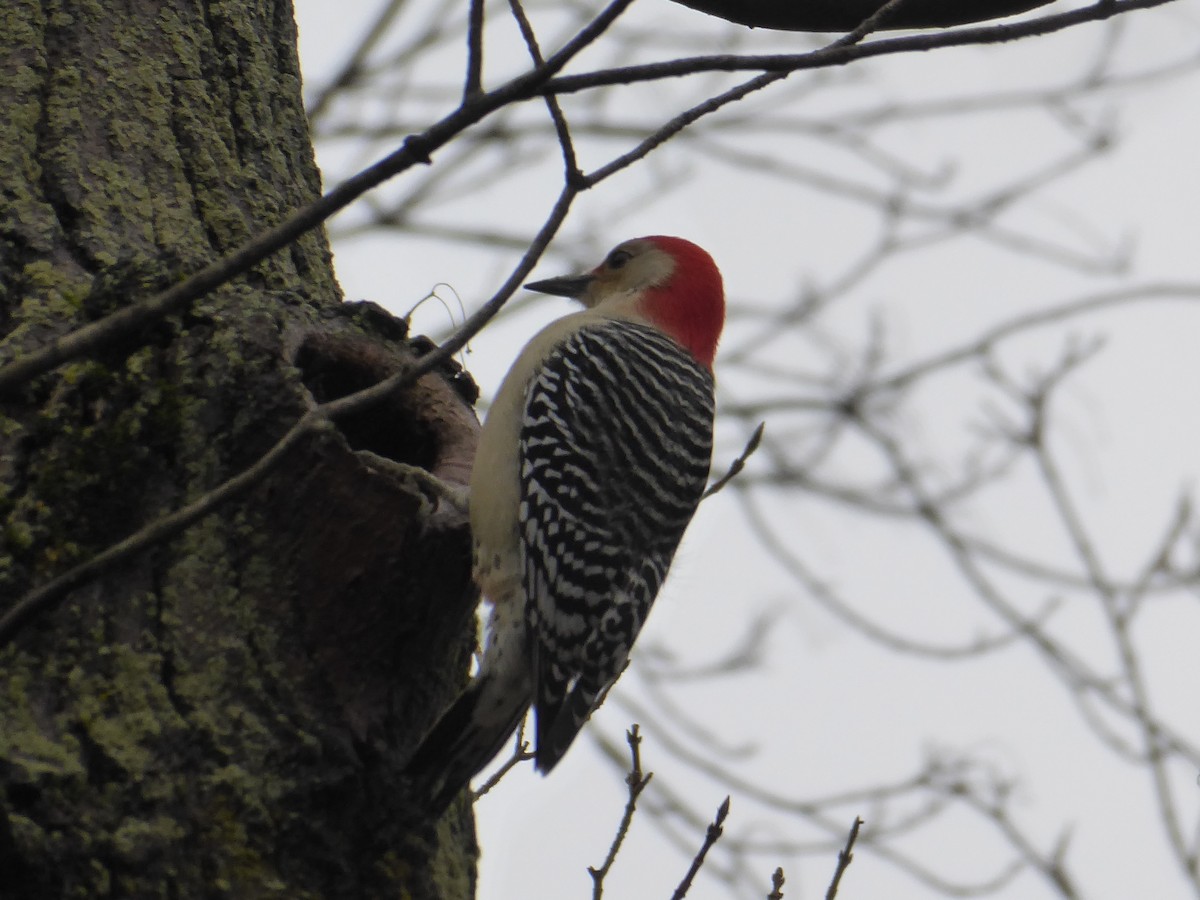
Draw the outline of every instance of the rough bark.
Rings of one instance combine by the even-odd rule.
[[[435,374],[371,413],[322,432],[299,448],[251,495],[74,594],[0,650],[0,895],[6,897],[471,897],[476,845],[467,803],[435,823],[408,808],[400,766],[463,672],[472,628],[467,534],[462,519],[433,513],[429,499],[377,463],[380,457],[430,469],[452,482],[466,478],[476,428],[465,391]],[[0,9],[0,360],[170,284],[316,195],[319,185],[302,105],[291,6],[284,0],[111,4],[86,0],[8,0]],[[403,325],[370,306],[342,305],[323,234],[312,233],[178,316],[101,355],[70,364],[0,400],[0,611],[35,586],[251,464],[310,404],[366,385],[413,357]]]
[[[852,30],[883,6],[883,0],[673,0],[699,11],[750,27],[811,32],[832,32]],[[881,29],[911,29],[948,27],[1009,16],[1048,4],[1049,0],[912,0],[905,0],[881,24]]]

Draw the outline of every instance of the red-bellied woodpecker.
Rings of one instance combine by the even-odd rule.
[[[549,773],[625,667],[631,647],[658,592],[682,536],[704,492],[710,466],[714,412],[712,362],[724,322],[724,298],[721,275],[707,252],[681,238],[653,236],[623,242],[588,274],[535,282],[528,289],[577,299],[587,308],[550,324],[528,343],[506,376],[483,426],[470,485],[469,509],[474,545],[474,575],[490,607],[478,675],[430,733],[408,767],[411,775],[437,777],[430,788],[444,805],[500,750],[532,703],[536,715],[535,766]]]

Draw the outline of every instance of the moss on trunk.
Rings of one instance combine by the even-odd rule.
[[[420,500],[363,467],[342,433],[329,429],[298,449],[250,496],[79,590],[0,651],[0,862],[4,897],[467,897],[473,893],[475,844],[467,806],[434,824],[407,808],[400,766],[425,725],[453,689],[471,645],[467,536],[461,524],[427,528]],[[111,5],[97,0],[12,0],[0,12],[0,262],[0,362],[162,288],[272,224],[320,191],[301,99],[291,4],[268,1]],[[95,356],[67,365],[0,400],[0,607],[251,464],[313,401],[294,353],[298,335],[338,334],[404,363],[403,331],[342,306],[323,233],[313,232],[179,315]],[[394,432],[420,431],[431,394],[459,409],[450,426],[430,425],[417,464],[429,466],[428,446],[468,443],[473,434],[467,406],[435,375],[382,411]],[[338,621],[369,621],[370,630],[328,627]]]

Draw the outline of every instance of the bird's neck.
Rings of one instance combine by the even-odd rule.
[[[692,354],[699,363],[711,369],[724,322],[724,302],[722,292],[703,285],[672,285],[670,289],[652,288],[642,293],[638,306],[641,314],[656,326],[667,333]]]

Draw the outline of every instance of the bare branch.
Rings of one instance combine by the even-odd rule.
[[[831,46],[804,54],[697,56],[662,62],[602,70],[578,75],[555,77],[539,88],[541,92],[568,94],[606,85],[631,84],[706,72],[761,71],[765,73],[789,73],[810,69],[844,65],[857,60],[911,52],[919,52],[950,47],[992,44],[1058,32],[1086,22],[1101,21],[1137,10],[1152,8],[1179,0],[1099,0],[1095,4],[1066,12],[1014,23],[884,39],[851,45]]]
[[[1119,600],[1118,593],[1106,574],[1094,541],[1090,535],[1058,464],[1039,431],[1036,456],[1043,480],[1076,553],[1098,596],[1120,661],[1122,690],[1129,695],[1128,714],[1140,731],[1143,759],[1149,770],[1160,815],[1176,860],[1186,874],[1193,875],[1195,865],[1183,827],[1177,801],[1171,789],[1167,768],[1171,750],[1160,736],[1158,717],[1153,710],[1143,664],[1135,646],[1130,627],[1130,612]],[[1047,396],[1044,392],[1031,399],[1043,416]]]
[[[338,92],[352,85],[361,77],[365,61],[378,42],[382,40],[392,22],[405,4],[406,0],[389,0],[384,5],[362,39],[356,42],[355,49],[327,86],[319,92],[307,110],[310,121],[315,127]]]
[[[563,156],[566,183],[570,185],[585,188],[585,182],[583,174],[579,167],[576,153],[566,118],[556,97],[548,94],[545,98]],[[522,5],[521,0],[510,0],[510,7],[534,63],[539,66],[543,64],[543,57],[535,34]]]
[[[761,75],[723,93],[699,103],[674,118],[642,141],[632,150],[618,157],[587,176],[588,184],[595,184],[639,160],[699,119],[725,106],[787,77],[792,72],[784,71]]]
[[[765,422],[760,422],[751,435],[741,453],[730,465],[726,473],[705,491],[702,500],[711,497],[723,488],[743,470],[746,462],[753,453],[758,449],[765,430]]]
[[[627,740],[630,751],[630,766],[626,781],[628,788],[628,796],[624,811],[606,858],[599,868],[589,866],[588,871],[593,880],[593,900],[600,900],[603,893],[603,883],[612,867],[631,826],[638,799],[652,778],[654,773],[643,774],[641,766],[640,753],[641,738],[638,724],[633,724],[627,733]]]
[[[62,601],[71,591],[131,557],[178,534],[225,502],[240,495],[261,481],[284,457],[287,451],[309,432],[325,427],[330,419],[367,408],[449,360],[498,313],[506,301],[532,270],[546,246],[561,226],[578,191],[571,187],[565,187],[535,239],[496,293],[462,324],[453,336],[436,349],[424,355],[410,367],[371,387],[316,407],[308,412],[260,459],[241,473],[176,512],[158,519],[88,560],[29,593],[10,608],[0,620],[0,647],[5,646],[28,621]]]
[[[1200,285],[1183,282],[1151,284],[1089,294],[1078,299],[1046,306],[1035,312],[1012,318],[988,330],[968,344],[930,357],[923,361],[881,379],[872,386],[872,391],[893,390],[910,384],[936,370],[976,359],[1003,341],[1016,335],[1072,318],[1133,303],[1180,300],[1189,302],[1200,300]]]
[[[79,565],[26,594],[0,618],[0,647],[7,645],[26,624],[39,614],[53,607],[73,590],[148,548],[172,538],[228,500],[240,495],[263,479],[301,438],[320,427],[325,421],[326,410],[318,407],[305,415],[256,463],[193,502],[171,514],[158,519]]]
[[[860,422],[863,435],[869,435],[886,455],[900,482],[912,493],[921,517],[939,538],[959,572],[982,601],[1012,626],[1022,619],[1013,604],[981,568],[960,535],[947,520],[945,511],[930,498],[915,468],[895,439],[874,423]],[[1060,639],[1043,629],[1031,629],[1027,631],[1030,646],[1038,650],[1042,658],[1071,689],[1078,705],[1090,696],[1102,700],[1108,710],[1134,723],[1146,722],[1144,699],[1130,696],[1110,679],[1099,675]],[[1200,750],[1187,737],[1163,722],[1153,721],[1154,754],[1175,753],[1193,765],[1200,764]]]
[[[133,333],[153,321],[183,309],[196,300],[239,275],[288,244],[376,186],[419,163],[429,163],[431,153],[491,113],[515,101],[537,95],[541,86],[608,28],[633,0],[615,0],[546,62],[491,92],[477,96],[419,135],[408,136],[401,147],[316,200],[287,216],[281,223],[258,234],[229,255],[210,264],[167,291],[127,307],[58,338],[38,350],[19,357],[0,367],[0,394],[66,362]]]
[[[683,900],[691,886],[696,875],[703,865],[708,852],[723,835],[723,824],[728,814],[731,799],[727,796],[720,806],[712,822],[707,828],[704,841],[694,857],[688,871],[672,896],[672,900]]]
[[[826,900],[835,900],[841,879],[853,859],[852,851],[858,836],[860,828],[864,823],[860,817],[856,817],[848,835],[845,846],[838,854],[837,866],[826,894]]]
[[[674,0],[684,5],[702,12],[750,27],[797,31],[830,32],[847,31],[868,18],[878,16],[882,8],[879,0],[808,0],[800,4],[792,0]],[[876,23],[872,30],[880,28],[896,29],[946,27],[1008,16],[1047,4],[1051,0],[985,0],[967,5],[953,0],[910,0],[881,23]]]
[[[494,789],[508,773],[520,763],[534,758],[534,754],[529,751],[529,743],[525,738],[525,732],[526,720],[523,718],[515,733],[513,751],[502,765],[485,783],[475,790],[473,796],[476,801]]]
[[[962,784],[965,772],[978,765],[968,760],[931,759],[921,771],[901,780],[835,794],[801,799],[787,796],[777,783],[759,784],[712,758],[706,748],[697,751],[680,743],[669,729],[659,733],[659,742],[673,757],[710,779],[767,808],[807,821],[826,834],[839,837],[836,844],[816,848],[827,852],[841,844],[845,826],[832,814],[846,808],[861,808],[865,803],[872,806],[871,818],[882,824],[888,805],[933,791],[934,795],[920,812],[902,820],[891,829],[878,824],[873,828],[870,852],[936,892],[951,895],[979,895],[994,891],[1011,882],[1027,863],[1019,858],[990,874],[965,883],[940,876],[933,868],[881,840],[890,831],[902,832],[912,821],[928,821],[958,800],[957,794],[943,790],[941,786],[955,779]],[[697,815],[671,786],[660,779],[646,805],[648,814],[659,819],[659,828],[679,846],[681,842],[666,820],[670,817],[682,818],[690,827],[700,827]],[[654,718],[649,711],[628,697],[628,692],[618,692],[613,701],[635,717]],[[766,849],[775,854],[784,848],[773,845]],[[605,752],[609,752],[606,741],[598,737]]]
[[[1052,598],[1035,615],[1010,623],[1009,629],[996,634],[979,636],[958,645],[934,644],[908,637],[882,627],[870,618],[858,612],[830,586],[812,572],[791,549],[782,542],[753,499],[744,493],[739,498],[755,533],[772,555],[809,593],[821,606],[865,636],[895,651],[934,659],[951,660],[977,657],[1012,645],[1032,632],[1043,630],[1062,605]]]
[[[915,0],[886,0],[873,11],[867,10],[861,20],[856,24],[845,34],[833,42],[832,46],[847,46],[857,44],[872,33],[883,28],[898,27],[889,23],[899,20],[904,8],[912,5]]]
[[[484,0],[470,0],[469,5],[467,45],[467,63],[463,97],[463,105],[483,93],[482,82],[483,58]]]

